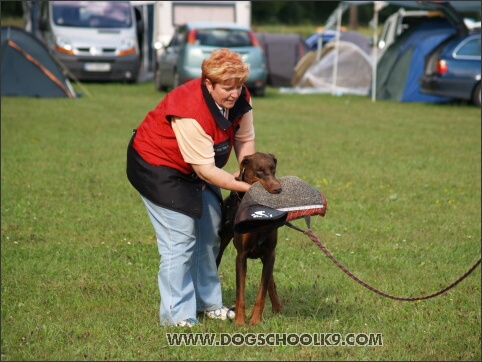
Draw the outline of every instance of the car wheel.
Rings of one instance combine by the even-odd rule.
[[[473,93],[472,100],[475,106],[476,105],[477,107],[481,107],[481,83],[479,82],[475,88],[474,92]]]
[[[166,89],[166,87],[162,85],[161,72],[157,67],[154,75],[155,87],[157,91],[165,91]]]
[[[254,96],[259,97],[264,97],[265,95],[265,85],[262,85],[264,86],[254,88],[253,92]]]
[[[131,78],[127,79],[126,78],[126,82],[129,84],[134,84],[138,82],[138,80],[139,74],[134,74],[136,75]]]

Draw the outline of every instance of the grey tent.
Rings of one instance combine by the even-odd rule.
[[[1,27],[1,96],[51,97],[62,97],[75,98],[76,94],[67,78],[63,73],[61,68],[58,63],[54,60],[43,43],[30,33],[18,27]]]
[[[339,35],[340,39],[339,42],[331,41],[326,44],[321,50],[310,51],[299,61],[294,69],[294,75],[291,81],[291,85],[296,88],[297,93],[340,93],[364,95],[368,95],[370,89],[372,76],[372,62],[370,57],[371,49],[367,38],[355,32],[343,32]],[[337,74],[336,85],[333,76]],[[336,73],[334,71],[334,67],[338,67]],[[282,90],[287,93],[290,90]]]
[[[256,36],[265,53],[267,69],[268,71],[268,83],[272,86],[289,86],[294,72],[293,68],[297,63],[308,51],[308,47],[305,43],[303,38],[298,34],[283,34],[261,33],[256,33]]]
[[[334,67],[337,66],[336,93],[364,95],[368,95],[370,90],[372,74],[372,68],[370,56],[354,43],[346,41],[340,41],[337,43],[331,41],[323,47],[319,59],[317,59],[317,51],[312,51],[304,56],[295,68],[295,74],[292,80],[292,86],[296,88],[299,93],[333,93],[333,83]]]

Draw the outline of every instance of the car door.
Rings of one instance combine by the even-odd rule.
[[[175,75],[177,71],[177,64],[180,54],[182,44],[185,40],[186,27],[182,26],[177,29],[174,34],[169,43],[165,48],[164,51],[160,57],[159,64],[159,69],[161,73],[162,81],[162,85],[169,85],[173,84]]]

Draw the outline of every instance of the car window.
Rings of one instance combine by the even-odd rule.
[[[247,31],[243,30],[231,29],[198,29],[196,38],[199,42],[200,45],[214,46],[219,47],[239,47],[252,46],[252,42],[250,37]]]
[[[53,18],[56,25],[61,26],[84,27],[113,28],[130,28],[132,21],[129,2],[125,1],[121,2],[107,1],[56,1],[52,2]]]
[[[185,36],[185,29],[183,28],[181,28],[177,30],[171,39],[169,44],[168,47],[178,46],[182,43]]]
[[[464,56],[476,56],[480,57],[481,55],[481,41],[480,37],[476,38],[473,38],[469,40],[460,46],[456,51],[456,55],[457,57]]]

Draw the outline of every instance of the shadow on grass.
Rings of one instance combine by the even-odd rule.
[[[279,315],[286,318],[292,318],[313,319],[323,321],[336,319],[338,315],[355,314],[361,312],[361,308],[356,306],[362,303],[344,300],[340,294],[338,289],[332,286],[317,286],[301,285],[297,287],[284,287],[277,282],[277,289],[278,295],[284,308]],[[258,287],[251,286],[246,288],[246,314],[249,319],[254,303]],[[225,286],[223,289],[225,305],[235,305],[235,287]],[[267,294],[263,317],[268,318],[275,315],[271,309],[271,302]]]

